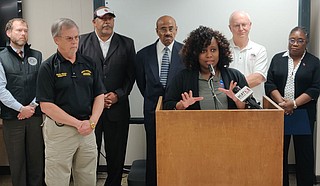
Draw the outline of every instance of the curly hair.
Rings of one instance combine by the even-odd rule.
[[[186,68],[194,70],[200,70],[199,57],[200,54],[203,49],[203,48],[207,48],[211,43],[212,38],[215,38],[218,44],[219,52],[219,61],[217,65],[218,69],[224,68],[225,67],[229,67],[230,62],[232,61],[231,52],[229,48],[229,43],[228,41],[223,34],[208,27],[203,26],[199,26],[197,29],[192,31],[189,35],[184,41],[185,45],[183,47],[181,51],[181,55],[185,64]]]

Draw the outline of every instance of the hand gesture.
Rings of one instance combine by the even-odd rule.
[[[237,82],[234,82],[233,79],[230,83],[229,88],[230,89],[218,88],[218,90],[224,93],[231,99],[235,102],[239,99],[236,97],[234,92],[233,91],[234,87],[238,86],[237,85]]]
[[[193,94],[191,90],[189,90],[189,93],[185,92],[181,94],[182,100],[179,101],[176,106],[177,107],[175,108],[180,110],[188,108],[189,106],[194,104],[194,103],[198,101],[203,100],[203,97],[193,97]]]

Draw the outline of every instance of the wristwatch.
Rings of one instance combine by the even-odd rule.
[[[94,129],[96,125],[92,120],[89,120],[90,125],[91,129]]]
[[[293,100],[293,109],[296,109],[297,107],[296,102],[297,101]]]

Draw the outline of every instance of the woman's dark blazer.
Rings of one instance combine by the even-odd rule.
[[[298,109],[307,109],[308,114],[310,122],[314,122],[316,118],[316,105],[320,90],[320,62],[318,58],[307,52],[306,52],[296,73],[295,78],[295,98],[299,97],[303,93],[308,94],[312,99],[311,101],[305,104],[298,107]],[[267,80],[265,84],[265,90],[267,96],[271,97],[270,95],[272,91],[277,89],[283,97],[288,74],[288,56],[282,56],[286,52],[282,52],[277,54],[273,57],[268,71]]]

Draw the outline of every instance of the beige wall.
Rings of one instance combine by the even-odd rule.
[[[52,40],[50,28],[52,23],[57,19],[63,17],[69,18],[75,21],[79,27],[81,33],[92,31],[93,27],[91,22],[92,18],[93,6],[93,0],[26,0],[22,1],[23,13],[23,17],[28,21],[29,27],[29,42],[32,46],[34,48],[42,51],[44,60],[56,51],[56,46]]]
[[[116,30],[135,39],[136,48],[137,50],[148,44],[155,41],[156,37],[154,26],[156,18],[161,15],[166,14],[172,15],[176,18],[179,28],[177,39],[182,42],[188,32],[200,24],[210,26],[220,30],[230,38],[230,34],[227,27],[228,15],[235,9],[242,9],[248,11],[251,15],[254,23],[251,37],[256,41],[263,44],[267,47],[270,59],[277,52],[285,49],[287,40],[282,39],[287,37],[289,30],[297,24],[296,5],[290,1],[283,1],[286,5],[280,6],[278,1],[274,0],[265,2],[263,1],[246,0],[239,3],[238,0],[220,1],[216,0],[200,1],[199,8],[195,8],[195,2],[178,0],[174,1],[165,0],[161,1],[139,0],[135,1],[115,0],[111,0],[107,2],[116,10],[117,17],[116,24]],[[29,36],[29,42],[33,48],[40,50],[43,54],[43,59],[47,58],[56,51],[56,47],[51,37],[50,31],[50,27],[53,21],[61,17],[67,17],[73,19],[78,25],[81,33],[89,32],[93,29],[91,25],[93,5],[93,0],[23,0],[23,16],[28,22],[30,31]],[[311,40],[310,51],[319,57],[320,27],[319,14],[319,9],[320,5],[318,0],[312,0]],[[144,138],[136,138],[136,136],[144,136],[144,131],[141,125],[129,130],[131,130],[129,138],[130,151],[135,151],[132,156],[130,154],[126,164],[130,163],[134,158],[143,158],[145,154]],[[133,116],[142,116],[142,99],[135,85],[130,97],[133,109],[132,110]],[[316,173],[320,176],[320,148],[317,148],[316,159]],[[171,5],[163,9],[158,8],[168,3]],[[320,138],[317,138],[317,146],[320,146]],[[209,11],[198,11],[209,8]],[[320,134],[320,126],[316,131]],[[185,8],[180,8],[182,3]],[[220,16],[225,13],[227,16]],[[270,9],[273,9],[270,15]]]
[[[23,5],[23,17],[27,20],[29,27],[29,42],[34,49],[40,50],[43,54],[43,60],[47,59],[50,56],[56,51],[56,47],[51,36],[51,30],[50,32],[51,24],[57,19],[63,17],[69,18],[75,21],[79,27],[80,33],[84,33],[91,32],[93,29],[92,23],[93,11],[93,0],[26,0],[22,1]],[[127,155],[125,164],[130,165],[134,159],[141,159],[145,158],[145,135],[143,125],[130,125]],[[101,164],[105,163],[104,159],[101,159]]]

